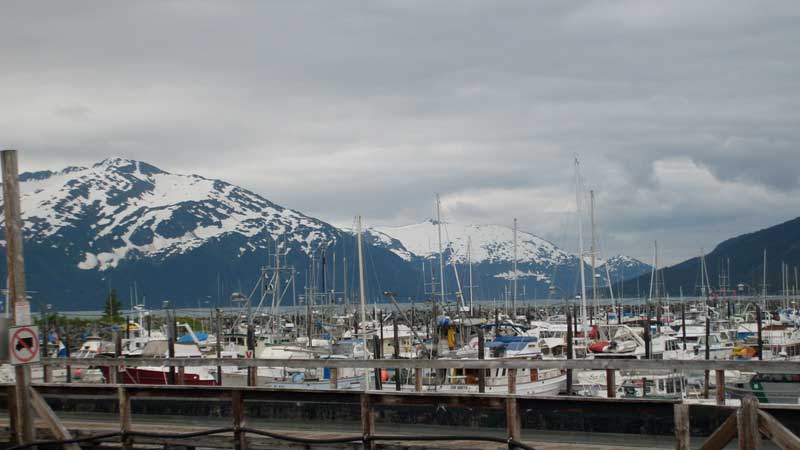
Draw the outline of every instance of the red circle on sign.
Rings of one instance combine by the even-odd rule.
[[[10,342],[11,351],[18,360],[23,363],[33,360],[38,355],[39,347],[38,336],[29,328],[19,328],[14,334]],[[19,335],[23,332],[28,332],[33,338],[34,343],[33,348],[27,346]],[[23,357],[18,353],[16,343],[18,341],[31,353],[29,357]]]

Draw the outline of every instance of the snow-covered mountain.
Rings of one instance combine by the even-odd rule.
[[[514,244],[512,227],[497,225],[468,225],[449,222],[442,224],[442,249],[448,265],[464,266],[470,260],[474,270],[489,294],[501,292],[509,280],[513,279]],[[577,255],[565,251],[546,239],[518,229],[517,236],[517,278],[523,283],[529,283],[545,292],[551,282],[571,292],[577,287],[578,263]],[[383,247],[408,261],[412,261],[419,258],[426,259],[438,254],[439,231],[436,220],[429,219],[420,223],[395,227],[377,226],[368,229],[369,243]],[[605,269],[604,264],[608,264],[612,282],[637,276],[650,269],[648,265],[630,257],[619,255],[607,260],[597,259],[597,270],[605,281]],[[456,283],[454,274],[451,278],[449,269],[446,274],[446,283]],[[588,272],[590,258],[585,258]]]
[[[78,267],[84,270],[96,269],[103,271],[117,267],[123,259],[150,258],[164,259],[176,254],[185,253],[228,234],[236,234],[246,239],[245,246],[238,249],[240,255],[279,240],[297,244],[307,255],[324,244],[329,245],[337,240],[337,230],[321,221],[276,205],[251,192],[224,182],[199,176],[168,173],[146,163],[116,158],[102,161],[90,167],[71,167],[59,172],[26,173],[21,176],[21,203],[27,239],[42,243],[85,227],[91,231],[67,242],[67,251],[81,257]]]
[[[652,268],[651,266],[637,259],[623,255],[616,255],[603,262],[608,268],[612,280],[624,280],[636,277],[644,273],[650,272]],[[604,274],[605,268],[601,265],[602,274]]]
[[[454,223],[442,223],[442,237],[443,247],[449,250],[451,260],[461,264],[466,263],[468,255],[472,263],[493,262],[505,262],[513,260],[513,228],[497,225],[466,225]],[[438,253],[438,226],[435,220],[427,220],[421,223],[397,227],[374,227],[369,229],[394,238],[411,254],[422,257]],[[556,264],[567,261],[571,256],[550,242],[533,234],[518,230],[517,243],[518,262],[542,264]]]
[[[90,309],[102,304],[105,291],[114,287],[125,297],[134,282],[158,300],[171,299],[180,304],[193,304],[197,298],[219,297],[215,302],[226,303],[219,291],[250,290],[258,278],[260,269],[277,244],[286,255],[283,264],[295,266],[298,273],[298,289],[301,293],[312,255],[353,254],[353,235],[320,220],[275,204],[252,192],[225,182],[196,175],[173,174],[143,162],[112,157],[89,167],[70,167],[63,170],[20,174],[21,202],[30,290],[37,291],[51,303],[68,304],[75,309]],[[388,284],[400,292],[411,292],[416,275],[413,268],[402,259],[380,247],[369,249],[377,274],[369,279]],[[327,273],[329,284],[336,275],[342,286],[341,273]]]
[[[248,190],[220,181],[199,176],[170,173],[143,162],[112,157],[88,167],[71,167],[61,170],[20,174],[20,184],[28,284],[36,304],[44,301],[66,309],[100,309],[109,290],[114,288],[127,305],[135,285],[140,298],[146,295],[151,305],[169,299],[176,305],[226,305],[231,291],[251,291],[259,279],[260,269],[278,246],[285,256],[280,264],[295,267],[298,294],[304,292],[307,283],[315,282],[318,289],[355,283],[355,240],[352,232],[276,204]],[[438,251],[437,225],[431,220],[404,227],[375,227],[366,232],[367,290],[371,302],[380,299],[386,288],[405,298],[422,295],[423,279],[430,280],[429,269],[422,278],[422,261]],[[507,287],[512,274],[513,236],[511,228],[493,225],[461,225],[449,223],[442,228],[447,258],[455,263],[445,271],[445,283],[451,293],[455,291],[457,270],[463,273],[469,247],[477,291],[482,298],[498,298]],[[518,237],[518,275],[523,289],[544,294],[552,282],[566,292],[574,290],[578,259],[542,238],[520,230]],[[615,259],[612,271],[632,278],[638,262],[621,256]],[[343,261],[347,260],[349,280],[344,279]],[[0,259],[0,268],[4,268],[5,259]],[[322,264],[323,254],[329,263]]]

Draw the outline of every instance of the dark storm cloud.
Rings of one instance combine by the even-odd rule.
[[[574,247],[573,156],[581,156],[585,185],[597,191],[599,220],[607,249],[649,258],[652,239],[660,239],[668,262],[689,256],[729,236],[794,217],[800,208],[799,154],[800,62],[800,6],[795,2],[663,1],[534,2],[524,1],[232,2],[167,2],[7,3],[0,18],[0,102],[0,133],[3,145],[21,148],[23,167],[34,169],[84,164],[113,155],[145,160],[171,171],[196,172],[241,184],[277,202],[336,223],[349,224],[354,213],[363,213],[371,223],[402,224],[421,220],[433,214],[433,192],[442,193],[446,216],[458,221],[507,223],[516,215],[525,229]]]

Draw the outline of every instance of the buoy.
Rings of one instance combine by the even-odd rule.
[[[384,382],[388,381],[389,377],[388,375],[388,371],[385,369],[381,369],[380,376],[381,381]]]

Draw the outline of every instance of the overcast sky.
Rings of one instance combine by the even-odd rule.
[[[598,226],[606,253],[624,253],[651,261],[653,240],[659,239],[662,260],[677,262],[734,235],[800,216],[800,2],[742,1],[445,1],[291,1],[281,2],[216,2],[190,1],[4,2],[0,19],[0,147],[20,149],[22,170],[84,165],[113,155],[143,160],[169,171],[196,173],[242,185],[276,202],[342,226],[360,212],[370,224],[399,225],[420,221],[434,214],[434,192],[442,195],[446,219],[460,222],[509,224],[516,215],[521,227],[573,250],[576,246],[574,156],[580,156],[585,187],[596,190]]]

